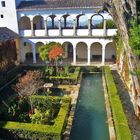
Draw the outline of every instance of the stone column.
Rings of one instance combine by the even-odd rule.
[[[34,24],[32,19],[31,22],[31,36],[34,36]]]
[[[88,19],[88,36],[91,36],[91,19]]]
[[[76,36],[76,23],[77,25],[76,21],[77,22],[75,18],[73,21],[73,36]]]
[[[76,47],[73,47],[73,63],[75,66],[76,62]]]
[[[59,19],[58,22],[59,34],[60,37],[62,35],[61,24],[61,19]]]
[[[20,43],[21,47],[20,48],[20,52],[21,62],[25,62],[25,48],[24,43]]]
[[[54,17],[52,17],[52,29],[54,29]]]
[[[105,46],[103,46],[102,49],[102,65],[105,65]]]
[[[36,52],[35,45],[32,45],[32,49],[33,57],[33,63],[36,63]]]
[[[76,18],[77,22],[76,21],[77,24],[77,29],[79,29],[79,17]]]
[[[44,20],[45,33],[45,36],[48,36],[48,32],[47,25],[47,20]]]
[[[103,36],[107,36],[107,32],[106,25],[106,20],[105,18],[103,24],[103,28],[104,32],[103,30]]]
[[[64,17],[64,28],[68,27],[67,26],[67,19],[66,21],[67,17]]]
[[[87,65],[90,65],[90,48],[88,48],[88,50],[87,54],[88,60]]]

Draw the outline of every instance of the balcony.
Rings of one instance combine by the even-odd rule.
[[[87,37],[85,36],[90,37],[88,36],[92,37],[90,36],[95,37],[101,37],[105,36],[110,37],[116,35],[116,33],[117,29],[108,29],[106,30],[106,34],[103,33],[105,32],[104,29],[91,29],[91,33],[89,36],[89,30],[87,29],[77,29],[76,31],[75,29],[76,35],[76,36],[83,37],[81,36]],[[33,31],[34,35],[34,37],[45,37],[47,35],[49,37],[55,37],[60,36],[60,32],[59,29],[50,29],[46,32],[48,33],[45,33],[45,30],[39,29],[41,30],[35,30]],[[62,29],[61,32],[61,36],[66,37],[73,37],[74,35],[74,30],[72,29]],[[32,31],[30,30],[20,30],[20,36],[25,37],[31,37],[32,35]]]

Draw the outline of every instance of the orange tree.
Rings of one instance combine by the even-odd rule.
[[[51,42],[47,44],[40,47],[39,49],[39,53],[42,60],[46,62],[49,61],[54,61],[55,63],[55,69],[56,67],[55,71],[56,70],[55,72],[57,72],[57,63],[58,59],[62,58],[63,54],[64,54],[64,50],[61,44],[59,44],[61,43]]]

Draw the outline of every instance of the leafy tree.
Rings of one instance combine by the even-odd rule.
[[[39,54],[42,60],[45,61],[49,61],[49,55],[48,57],[49,51],[52,50],[50,49],[54,47],[53,46],[57,43],[53,42],[51,42],[47,44],[40,47],[39,50]]]
[[[41,59],[45,61],[51,61],[55,62],[55,75],[57,71],[57,63],[58,59],[62,58],[62,57],[64,53],[64,49],[63,49],[61,44],[59,43],[53,42],[51,42],[47,44],[42,46],[41,48],[40,46],[39,52]]]
[[[136,25],[136,24],[134,20],[131,21],[130,36],[129,43],[132,49],[133,53],[139,56],[140,54],[140,24]]]

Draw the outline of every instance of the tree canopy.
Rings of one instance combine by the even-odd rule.
[[[61,58],[64,53],[64,50],[61,45],[60,43],[52,42],[51,42],[47,44],[42,46],[39,48],[39,52],[40,56],[43,61],[48,61],[58,59],[60,56]]]

